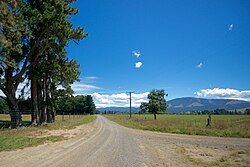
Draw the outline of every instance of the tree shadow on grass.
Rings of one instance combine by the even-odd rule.
[[[0,129],[3,129],[10,128],[11,122],[12,121],[6,120],[0,120]],[[22,121],[23,125],[22,123],[22,126],[26,127],[31,125],[31,121]]]

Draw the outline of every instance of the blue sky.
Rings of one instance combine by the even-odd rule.
[[[250,1],[246,0],[206,0],[202,1],[198,0],[181,0],[177,1],[163,0],[96,0],[86,1],[78,0],[74,5],[80,10],[77,16],[72,17],[72,21],[76,27],[80,25],[84,27],[86,32],[89,32],[89,36],[77,45],[71,43],[67,49],[70,58],[76,59],[80,64],[81,77],[81,82],[73,85],[76,94],[91,94],[93,95],[98,107],[117,106],[127,106],[128,98],[127,91],[135,91],[133,104],[138,106],[141,101],[145,101],[147,93],[153,89],[164,89],[169,95],[166,100],[182,97],[229,98],[249,100],[250,88]],[[136,57],[132,51],[140,52],[140,57]],[[134,67],[137,62],[141,62],[140,68]]]

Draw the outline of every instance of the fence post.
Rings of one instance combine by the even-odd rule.
[[[207,120],[207,124],[206,127],[210,126],[211,120],[211,115],[210,113]]]
[[[64,111],[62,114],[62,121],[64,121]]]

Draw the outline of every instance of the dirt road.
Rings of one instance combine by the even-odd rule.
[[[181,135],[160,133],[137,130],[126,128],[108,120],[102,116],[98,116],[96,122],[78,127],[82,131],[75,137],[68,140],[55,143],[49,143],[36,147],[20,150],[0,153],[0,167],[9,166],[19,167],[24,166],[45,167],[50,166],[67,167],[71,166],[102,167],[114,167],[112,166],[130,167],[179,166],[215,166],[219,165],[234,166],[249,166],[250,162],[250,139],[225,138]]]

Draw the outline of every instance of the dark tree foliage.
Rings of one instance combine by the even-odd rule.
[[[246,113],[245,111],[246,115],[250,115],[250,109],[246,109]]]
[[[95,105],[93,101],[93,99],[91,95],[87,95],[85,98],[85,112],[90,114],[91,115],[95,114],[96,109]]]
[[[5,114],[9,112],[9,108],[6,101],[4,99],[0,98],[0,114]]]
[[[25,98],[19,98],[18,101],[19,108],[21,113],[24,114],[31,114],[31,110],[32,106],[31,98],[23,99]]]
[[[56,110],[58,114],[89,114],[91,115],[96,113],[96,108],[94,103],[93,100],[92,96],[88,95],[87,96],[81,95],[79,95],[75,97],[73,96],[67,96],[58,98],[57,102],[56,103]]]
[[[196,111],[192,111],[191,114],[204,115],[210,115],[208,114],[217,115],[238,115],[247,114],[247,112],[249,109],[244,110],[246,111],[239,110],[235,110],[237,109],[233,110],[219,109],[214,109],[216,110],[210,110]]]

